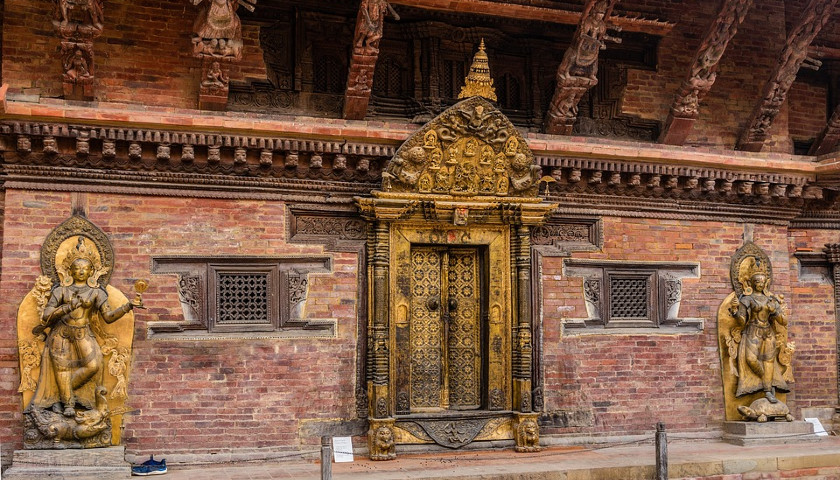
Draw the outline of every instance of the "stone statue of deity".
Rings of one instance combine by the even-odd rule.
[[[91,227],[102,233],[84,218],[74,216],[51,233],[42,250],[42,268],[50,269],[36,281],[36,285],[22,303],[18,315],[18,333],[21,356],[21,391],[24,395],[24,448],[83,448],[107,446],[118,443],[119,424],[115,426],[112,417],[125,413],[124,401],[127,396],[127,380],[133,332],[133,309],[142,307],[141,292],[147,287],[143,280],[135,284],[137,294],[131,302],[117,289],[107,284],[112,253],[104,235],[90,235]],[[87,223],[78,235],[70,235],[72,228],[66,228],[68,223],[77,227]]]
[[[769,289],[772,278],[772,269],[767,255],[753,243],[749,242],[736,252],[731,265],[732,282],[735,291],[725,299],[719,311],[719,328],[728,420],[741,419],[728,417],[736,411],[745,419],[763,421],[773,418],[793,419],[780,394],[788,392],[793,381],[791,363],[794,345],[787,340],[787,327],[786,306],[783,296],[774,294]]]

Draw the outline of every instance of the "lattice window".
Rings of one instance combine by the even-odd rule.
[[[217,282],[218,290],[217,316],[216,325],[257,324],[263,324],[270,325],[269,310],[269,274],[235,274],[219,273]]]
[[[610,276],[609,322],[651,322],[650,301],[651,295],[649,277],[624,277]]]
[[[278,266],[265,264],[256,264],[252,265],[210,265],[210,292],[211,302],[209,310],[209,331],[273,331],[279,323],[278,306],[278,293],[281,289]]]
[[[465,75],[464,71],[465,67],[465,62],[452,60],[443,60],[440,78],[440,93],[443,98],[456,98],[460,92],[460,87],[464,85]]]
[[[314,91],[320,93],[333,93],[338,94],[343,93],[345,87],[346,69],[340,59],[334,56],[325,54],[319,57],[315,60],[313,68],[314,78]]]
[[[564,262],[567,276],[581,278],[582,286],[581,294],[586,308],[586,318],[565,319],[565,328],[586,328],[590,329],[672,327],[702,329],[702,319],[680,317],[679,313],[683,290],[682,278],[699,278],[699,265],[692,263],[640,262],[609,260],[568,259]]]
[[[285,330],[302,329],[328,333],[334,329],[334,322],[321,319],[303,319],[309,284],[308,273],[326,273],[332,270],[330,257],[321,256],[269,258],[265,257],[220,257],[175,256],[171,257],[156,257],[152,259],[152,272],[159,274],[177,274],[177,292],[184,314],[183,321],[170,321],[150,322],[149,327],[153,334],[181,334],[220,333],[277,332]]]

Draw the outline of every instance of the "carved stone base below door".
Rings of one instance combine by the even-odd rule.
[[[369,419],[368,442],[369,451],[371,460],[392,460],[396,458],[394,434],[394,426],[395,420],[392,417],[383,419]]]
[[[520,413],[516,412],[514,415],[514,436],[516,444],[515,450],[518,452],[537,452],[541,450],[539,442],[539,427],[537,421],[538,413]]]

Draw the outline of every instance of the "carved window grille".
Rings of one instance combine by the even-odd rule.
[[[235,326],[239,325],[270,326],[272,322],[270,313],[272,296],[270,293],[273,286],[268,273],[225,273],[217,272],[216,285],[216,298],[215,325],[219,327],[231,325]]]
[[[346,69],[341,61],[338,57],[328,54],[324,54],[315,60],[313,69],[314,77],[314,90],[318,93],[327,93],[340,94],[344,91],[346,79],[344,75]]]
[[[652,307],[653,299],[652,285],[656,282],[653,272],[643,275],[606,271],[609,280],[608,297],[608,314],[606,318],[607,326],[657,326],[657,320],[655,311]]]
[[[600,260],[566,259],[564,271],[566,277],[582,278],[582,295],[586,309],[586,318],[569,318],[564,321],[566,328],[591,328],[596,329],[682,327],[702,330],[702,318],[680,318],[679,313],[683,293],[682,278],[699,278],[699,265],[689,263],[635,262]]]
[[[523,109],[522,100],[521,81],[515,76],[507,73],[500,76],[496,83],[496,89],[499,105],[504,109],[518,110]]]
[[[453,99],[457,97],[460,92],[460,86],[464,84],[465,74],[465,62],[456,60],[443,60],[440,78],[440,91],[441,97]]]
[[[303,307],[307,299],[310,273],[325,273],[331,271],[331,261],[329,257],[299,257],[277,258],[241,257],[185,257],[159,257],[152,260],[152,272],[158,274],[177,273],[176,287],[183,312],[183,320],[176,322],[154,322],[150,326],[152,333],[174,333],[188,331],[230,333],[267,332],[296,328],[311,330],[333,329],[335,324],[321,321],[308,321],[303,319]]]
[[[388,56],[377,62],[373,83],[373,93],[378,96],[399,98],[407,96],[406,75],[405,68],[392,56]]]

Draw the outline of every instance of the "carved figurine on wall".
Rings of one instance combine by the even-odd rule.
[[[78,23],[87,24],[100,31],[103,29],[103,11],[102,0],[58,0],[57,5],[58,8],[57,17],[62,26],[67,26],[73,19],[70,13],[77,9],[82,12],[85,18]]]
[[[229,57],[239,59],[241,55],[242,45],[241,21],[235,10],[241,5],[252,11],[257,0],[206,0],[194,24],[193,29],[195,33],[193,39],[195,56]],[[198,5],[205,0],[191,0],[194,5]]]
[[[82,83],[92,80],[93,76],[90,72],[88,62],[85,58],[84,52],[79,48],[75,48],[72,53],[65,58],[63,66],[65,71],[64,76],[65,82]]]
[[[788,383],[793,381],[790,363],[794,345],[787,341],[787,329],[786,306],[783,296],[770,293],[769,288],[772,278],[772,271],[768,256],[753,243],[748,243],[735,254],[731,268],[732,279],[735,292],[729,296],[721,307],[719,318],[723,351],[721,356],[728,356],[728,362],[724,362],[724,368],[729,370],[731,377],[724,376],[724,381],[729,383],[728,389],[735,399],[753,400],[749,405],[736,401],[737,410],[744,418],[761,422],[774,418],[783,418],[789,421],[793,420],[788,408],[776,394],[789,392]]]
[[[25,448],[82,448],[110,446],[119,427],[112,425],[111,418],[127,411],[122,405],[127,395],[127,378],[133,332],[133,308],[143,308],[141,293],[147,285],[143,280],[135,284],[137,294],[131,302],[115,288],[107,284],[110,273],[112,253],[103,234],[88,236],[88,232],[102,233],[98,230],[75,230],[80,234],[64,237],[69,231],[67,224],[96,228],[82,217],[74,216],[51,233],[42,250],[42,270],[46,270],[22,303],[18,315],[18,333],[21,351],[41,348],[40,358],[21,357],[22,372],[30,372],[30,378],[21,378],[21,390],[24,394]],[[57,285],[50,290],[41,287],[52,282],[54,276]],[[34,389],[32,393],[34,371],[38,371]]]
[[[360,5],[354,42],[354,50],[358,53],[368,55],[376,55],[379,50],[379,43],[383,35],[383,31],[385,15],[389,13],[397,20],[399,20],[399,16],[393,8],[384,0],[362,0]]]

